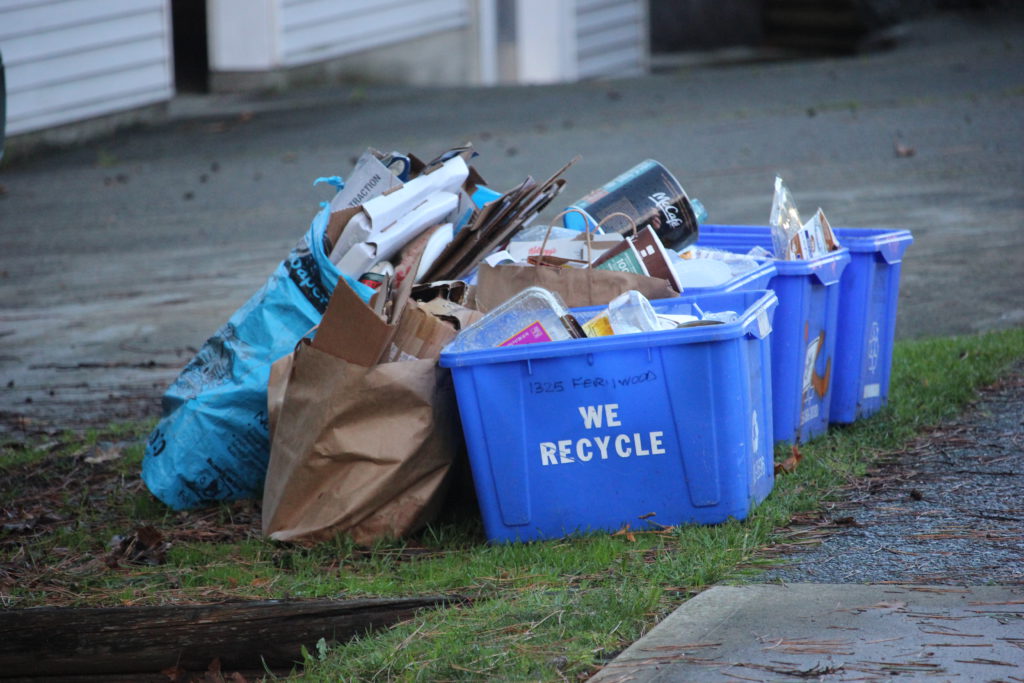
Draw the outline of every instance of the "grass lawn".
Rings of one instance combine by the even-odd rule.
[[[643,532],[600,533],[535,543],[494,546],[486,544],[476,508],[452,504],[437,521],[415,537],[361,548],[343,538],[313,547],[275,543],[260,538],[258,502],[239,502],[199,511],[172,512],[153,498],[138,479],[143,445],[152,423],[119,426],[83,435],[68,434],[49,441],[0,445],[0,604],[8,610],[41,605],[103,606],[211,602],[232,599],[407,596],[446,593],[469,598],[458,606],[423,613],[392,628],[342,644],[312,643],[296,670],[307,680],[584,680],[688,597],[716,582],[741,581],[765,563],[779,560],[770,545],[793,540],[786,526],[796,517],[807,517],[861,474],[874,458],[901,448],[914,436],[961,411],[979,389],[994,382],[1024,357],[1024,328],[978,336],[910,341],[896,344],[889,406],[874,418],[831,430],[827,435],[799,448],[800,461],[792,471],[778,474],[774,491],[746,521]],[[794,455],[787,445],[775,452],[778,464]]]

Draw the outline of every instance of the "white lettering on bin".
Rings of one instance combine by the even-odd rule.
[[[625,459],[633,456],[662,455],[666,454],[663,431],[653,431],[645,433],[639,432],[602,436],[586,437],[538,443],[542,466],[591,462],[595,460],[609,460],[610,446],[616,455]]]
[[[618,404],[606,404],[595,406],[580,406],[578,409],[584,423],[585,429],[601,428],[603,424],[609,427],[614,427],[621,426],[621,422],[618,416]]]
[[[663,431],[651,431],[646,433],[638,432],[586,437],[540,442],[539,447],[542,466],[592,462],[597,454],[600,460],[608,460],[611,446],[614,439],[614,452],[621,458],[628,458],[632,456],[662,455],[666,453]],[[602,404],[577,407],[585,429],[594,429],[604,427],[621,427],[622,423],[619,414],[619,404]]]
[[[581,438],[576,445],[576,457],[583,462],[587,462],[591,460],[593,456],[593,452],[590,449],[591,443],[589,438]]]
[[[752,426],[751,430],[752,448],[752,453],[757,454],[759,447],[759,436],[758,415],[755,409],[752,413]]]
[[[871,383],[864,386],[863,395],[863,399],[869,399],[876,398],[880,396],[880,383]]]
[[[539,444],[541,456],[542,464],[544,466],[557,464],[557,461],[555,457],[556,449],[555,444],[550,442],[543,442]]]
[[[872,321],[871,331],[868,344],[868,367],[870,372],[873,373],[877,370],[880,353],[880,327],[878,321]]]
[[[567,464],[575,462],[569,455],[572,444],[572,440],[561,440],[557,442],[558,444],[559,463],[563,464]]]
[[[756,483],[762,479],[766,474],[767,470],[764,457],[758,457],[754,462],[754,482]]]

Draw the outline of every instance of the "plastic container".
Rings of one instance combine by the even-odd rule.
[[[902,256],[914,239],[908,230],[860,228],[833,228],[834,232],[842,245],[850,251],[851,259],[840,280],[839,308],[832,394],[829,417],[832,423],[849,423],[873,415],[886,405],[888,399],[897,313]],[[763,240],[769,233],[768,226],[702,226],[702,234],[713,240],[730,238],[748,241],[743,236],[752,236]]]
[[[694,314],[694,302],[705,311],[735,310],[741,315],[731,323],[464,352],[442,351],[440,365],[451,368],[479,504],[488,539],[499,542],[560,537],[575,532],[696,523],[719,523],[731,517],[741,519],[771,491],[773,485],[770,346],[768,340],[777,299],[771,291],[749,291],[660,300],[651,303],[659,313]],[[604,308],[572,309],[581,323]]]
[[[463,330],[449,346],[450,350],[463,351],[535,343],[584,337],[583,331],[568,314],[568,309],[558,294],[536,286],[522,290],[489,312],[482,318]]]
[[[777,271],[774,260],[765,260],[756,268],[741,274],[718,286],[710,287],[684,287],[683,296],[720,292],[746,291],[767,289],[770,281],[776,275]]]
[[[767,285],[780,299],[772,337],[772,387],[775,440],[782,442],[804,442],[824,434],[828,429],[836,363],[834,359],[838,333],[840,278],[850,260],[850,252],[846,247],[824,256],[808,260],[774,261],[776,272]],[[745,253],[755,246],[771,249],[771,237],[766,227],[757,232],[757,226],[742,226],[746,231],[728,232],[729,226],[714,226],[708,230],[703,230],[698,244]]]
[[[910,231],[855,228],[838,228],[833,230],[840,241],[851,252],[851,262],[840,280],[840,314],[838,322],[835,378],[829,420],[838,423],[850,423],[877,413],[888,401],[898,303],[899,285],[903,253],[913,240]]]

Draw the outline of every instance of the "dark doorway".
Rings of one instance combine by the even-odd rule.
[[[204,93],[209,91],[209,68],[207,38],[206,0],[171,0],[175,82],[178,92]]]

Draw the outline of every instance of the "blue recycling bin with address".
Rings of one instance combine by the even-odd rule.
[[[442,351],[440,365],[451,368],[476,491],[487,538],[494,543],[556,538],[577,532],[654,528],[689,523],[709,524],[744,518],[773,488],[771,372],[770,336],[777,297],[768,290],[699,295],[651,302],[658,312],[694,315],[696,304],[702,311],[735,311],[739,316],[733,322],[653,332],[457,352]],[[603,307],[574,309],[577,318],[584,322]]]
[[[888,401],[903,254],[914,240],[909,230],[863,228],[833,228],[841,245],[849,250],[851,259],[840,280],[839,309],[832,394],[829,419],[833,423],[850,423],[877,413]],[[713,239],[728,239],[741,244],[750,243],[749,237],[756,237],[760,246],[770,248],[770,235],[768,226],[702,226],[702,231]]]
[[[776,273],[767,285],[779,298],[772,338],[772,390],[775,440],[781,442],[805,442],[826,433],[830,419],[840,303],[840,279],[850,260],[850,250],[842,248],[823,256],[806,260],[774,261]],[[699,245],[745,253],[755,246],[772,249],[767,227],[751,226],[702,226]]]

